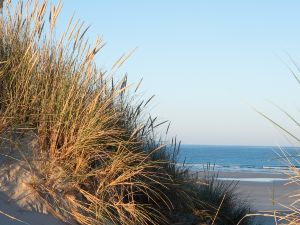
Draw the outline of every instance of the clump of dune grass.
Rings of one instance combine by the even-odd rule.
[[[104,72],[96,66],[94,59],[103,46],[102,40],[98,38],[92,46],[85,37],[88,28],[71,18],[64,32],[57,36],[55,32],[55,25],[62,5],[48,5],[46,1],[17,1],[13,10],[8,0],[4,5],[3,12],[0,16],[0,128],[1,150],[11,159],[22,161],[33,177],[29,184],[39,200],[46,204],[48,211],[67,223],[84,225],[99,224],[167,224],[176,213],[181,212],[198,217],[199,208],[203,199],[202,190],[197,183],[197,178],[193,177],[187,169],[176,167],[176,157],[180,147],[175,140],[169,145],[165,145],[165,141],[157,135],[156,128],[163,124],[155,118],[144,116],[144,111],[151,99],[144,101],[137,100],[134,93],[127,84],[127,77],[116,80],[110,71]],[[128,56],[123,56],[113,66],[112,71],[116,71]],[[222,210],[215,216],[223,215]]]
[[[61,4],[49,7],[46,1],[19,1],[12,11],[7,1],[0,19],[0,127],[2,146],[10,145],[15,151],[11,155],[19,154],[19,158],[28,164],[28,169],[34,178],[30,184],[40,199],[48,205],[48,211],[66,222],[84,224],[161,224],[167,221],[165,212],[173,209],[177,201],[186,208],[192,202],[182,186],[190,181],[180,174],[185,172],[175,168],[174,155],[177,148],[175,144],[170,151],[155,135],[155,128],[161,124],[151,117],[144,119],[143,112],[149,101],[135,102],[128,92],[127,77],[115,82],[110,73],[104,73],[95,65],[94,58],[104,44],[99,38],[94,45],[90,45],[85,36],[87,29],[81,24],[71,19],[65,31],[56,40],[55,31],[55,23],[61,8]],[[111,70],[117,69],[123,62],[126,56],[118,60]],[[25,151],[20,147],[30,144],[30,151]],[[176,200],[170,200],[174,194]]]
[[[153,128],[157,125],[152,121],[141,121],[140,112],[147,103],[136,106],[130,104],[126,94],[127,90],[126,77],[114,84],[111,77],[103,73],[95,66],[94,57],[104,44],[99,38],[91,47],[84,36],[87,30],[80,24],[71,20],[65,32],[57,40],[54,34],[55,23],[62,5],[48,7],[47,2],[29,1],[19,1],[12,12],[7,4],[0,19],[0,111],[2,140],[9,138],[16,144],[22,145],[23,136],[32,143],[31,152],[22,153],[20,157],[28,163],[28,167],[35,177],[31,184],[41,199],[48,204],[50,212],[67,222],[75,221],[81,224],[102,224],[110,222],[116,224],[144,224],[161,222],[165,218],[157,208],[161,204],[170,209],[171,203],[161,190],[166,188],[165,184],[172,182],[168,174],[163,172],[164,159],[151,160],[152,155],[164,146],[151,144]],[[118,67],[123,59],[120,59],[114,67]],[[47,17],[47,10],[51,11]]]

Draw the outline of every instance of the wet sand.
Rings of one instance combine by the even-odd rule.
[[[231,180],[239,181],[237,186],[239,194],[247,199],[251,204],[255,210],[259,211],[278,210],[287,210],[283,205],[290,205],[295,199],[290,196],[297,193],[300,188],[298,185],[289,183],[288,176],[283,174],[261,173],[251,173],[241,172],[243,173],[219,172],[219,179],[227,180],[225,181],[228,182]]]

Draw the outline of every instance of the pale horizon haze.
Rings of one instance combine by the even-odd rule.
[[[294,143],[252,108],[256,108],[298,135],[300,130],[281,112],[271,102],[275,103],[287,111],[297,119],[299,115],[299,106],[300,87],[289,71],[289,67],[298,72],[289,57],[298,62],[300,58],[300,1],[150,1],[94,1],[64,0],[61,14],[58,18],[58,28],[65,26],[74,11],[77,18],[92,26],[86,35],[93,40],[98,34],[106,44],[97,58],[97,65],[108,70],[116,59],[135,48],[137,49],[120,70],[119,74],[128,73],[130,83],[137,83],[142,77],[141,95],[145,98],[155,95],[149,112],[163,120],[171,120],[170,138],[175,135],[185,144],[222,145],[293,145]]]

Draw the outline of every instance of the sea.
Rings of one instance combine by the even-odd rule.
[[[289,169],[288,168],[292,165],[296,167],[300,167],[300,148],[294,147],[259,146],[225,146],[203,145],[181,145],[178,157],[178,165],[184,165],[195,171],[200,171],[206,169],[208,165],[216,171],[227,172],[269,173],[288,173]]]

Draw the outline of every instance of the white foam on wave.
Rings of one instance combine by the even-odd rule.
[[[290,173],[289,168],[290,167],[284,166],[267,166],[257,167],[250,165],[232,165],[226,166],[228,165],[222,165],[214,164],[210,166],[213,167],[215,171],[226,172],[243,172],[256,173],[260,173],[267,174],[265,173],[272,174],[285,174]],[[185,166],[189,168],[193,171],[202,171],[206,169],[207,169],[207,164],[199,163],[184,163],[186,164],[180,163],[176,163],[176,165],[180,167]]]
[[[283,178],[218,178],[219,180],[228,181],[232,181],[249,182],[261,182],[266,183],[280,181],[286,181],[289,179]]]

